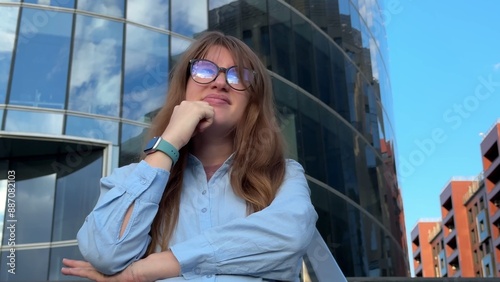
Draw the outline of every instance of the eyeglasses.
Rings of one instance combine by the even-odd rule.
[[[241,91],[247,89],[251,85],[253,81],[255,76],[255,72],[246,68],[239,68],[238,66],[234,66],[227,68],[220,67],[214,63],[208,60],[204,59],[191,59],[190,62],[190,73],[193,80],[198,83],[203,84],[207,84],[213,82],[218,76],[221,72],[225,72],[225,79],[228,85],[232,88],[236,90]],[[239,77],[241,73],[242,78]]]

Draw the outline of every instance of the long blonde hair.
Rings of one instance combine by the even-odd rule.
[[[148,137],[160,136],[168,125],[175,106],[180,104],[185,98],[186,88],[189,77],[189,60],[195,58],[203,58],[211,47],[216,46],[223,47],[229,50],[236,64],[256,71],[255,79],[247,90],[249,97],[249,102],[241,119],[234,130],[233,160],[230,172],[230,180],[234,193],[246,201],[248,213],[260,211],[271,203],[283,181],[285,173],[284,142],[276,118],[270,77],[266,69],[257,56],[252,50],[237,38],[213,31],[203,33],[183,54],[171,72],[170,86],[165,104],[154,119]],[[153,253],[158,243],[161,247],[161,251],[165,251],[178,221],[183,174],[187,161],[189,144],[180,150],[180,158],[171,171],[170,178],[162,197],[157,214],[153,222],[150,234],[152,238],[146,255]]]

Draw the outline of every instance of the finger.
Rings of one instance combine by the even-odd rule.
[[[68,259],[64,257],[62,261],[65,266],[73,268],[93,268],[91,264],[85,261]]]
[[[87,278],[94,281],[102,281],[105,277],[100,273],[93,269],[83,268],[64,268],[64,266],[61,270],[61,273],[65,275],[78,276],[78,277]]]

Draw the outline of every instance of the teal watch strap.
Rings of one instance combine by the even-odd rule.
[[[167,155],[172,159],[172,166],[178,161],[179,157],[179,153],[177,149],[171,144],[160,137],[160,141],[155,149],[161,151]]]

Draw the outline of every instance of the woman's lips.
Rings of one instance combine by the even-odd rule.
[[[203,97],[203,101],[207,102],[212,105],[230,105],[230,103],[226,96],[210,94],[211,95],[207,95],[204,99]]]

